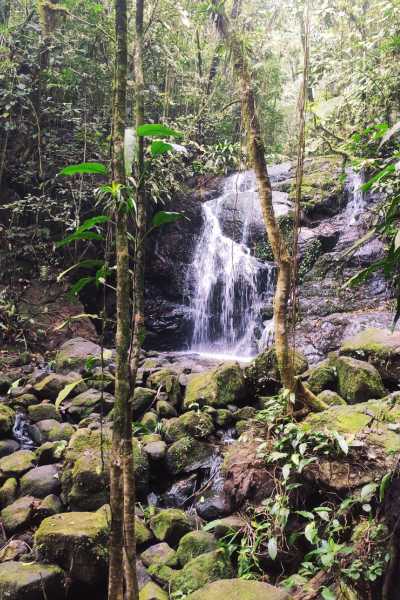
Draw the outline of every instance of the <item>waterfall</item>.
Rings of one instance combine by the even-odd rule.
[[[351,169],[347,171],[350,178],[351,192],[352,196],[348,204],[348,207],[350,211],[350,217],[349,226],[355,223],[358,216],[362,213],[364,209],[363,196],[363,192],[359,189],[364,183],[363,171],[356,173]]]

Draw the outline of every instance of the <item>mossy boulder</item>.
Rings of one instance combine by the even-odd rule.
[[[134,396],[132,404],[132,420],[137,421],[148,409],[152,403],[155,397],[156,390],[152,390],[147,388],[137,387],[134,391]]]
[[[180,540],[178,549],[177,550],[177,554],[180,564],[184,566],[193,559],[203,554],[211,552],[217,548],[218,543],[213,534],[199,530],[195,530],[187,534]]]
[[[3,524],[6,531],[10,536],[22,530],[30,528],[30,523],[32,512],[32,505],[34,498],[30,496],[20,498],[2,510],[1,515]]]
[[[106,392],[101,393],[100,391],[94,389],[90,389],[85,392],[77,396],[72,400],[72,404],[68,411],[69,415],[78,423],[82,420],[89,417],[93,413],[100,413],[101,411],[106,414],[110,412],[114,405],[114,397],[110,394]]]
[[[186,600],[279,600],[292,600],[292,596],[282,588],[278,588],[272,585],[254,580],[234,579],[217,581],[207,585],[203,588],[189,595]]]
[[[234,420],[238,421],[243,420],[248,420],[256,418],[257,412],[253,407],[244,407],[244,408],[237,410],[233,415]]]
[[[50,432],[48,437],[48,441],[51,442],[64,441],[68,442],[74,434],[76,430],[74,426],[69,423],[61,423],[61,424],[53,428]]]
[[[5,480],[11,477],[20,478],[22,476],[36,465],[36,455],[31,451],[25,450],[21,450],[9,456],[0,459],[0,478]]]
[[[337,378],[336,375],[335,368],[330,365],[328,360],[322,363],[312,370],[309,379],[307,380],[306,385],[316,396],[325,390],[332,390],[336,389],[336,382]]]
[[[172,568],[176,568],[179,564],[177,552],[170,547],[167,543],[163,542],[162,543],[156,544],[147,549],[146,551],[141,554],[141,560],[143,564],[147,567],[156,564],[165,565]]]
[[[376,368],[371,364],[348,357],[344,357],[335,358],[336,367],[338,375],[338,382],[337,393],[349,404],[355,404],[373,399],[379,399],[385,397],[385,390],[380,376]]]
[[[18,488],[17,480],[14,478],[9,478],[0,489],[0,508],[3,509],[12,504],[17,500]]]
[[[162,400],[161,400],[157,402],[156,407],[157,414],[160,419],[165,418],[172,418],[177,416],[177,412],[172,404],[166,401]]]
[[[184,407],[188,408],[191,403],[198,403],[201,408],[206,405],[214,407],[223,407],[241,400],[245,397],[247,389],[245,380],[241,369],[238,362],[234,361],[229,361],[210,369],[207,373],[196,376],[188,385],[184,401]]]
[[[19,409],[17,408],[23,406],[21,407],[27,408],[30,406],[38,404],[41,402],[35,395],[27,393],[17,397],[18,398],[12,398],[9,403],[9,406],[14,409],[14,408]]]
[[[245,367],[244,371],[245,375],[249,382],[255,386],[259,385],[261,379],[267,379],[271,377],[276,380],[280,380],[280,376],[275,346],[271,346],[260,353]],[[296,375],[300,375],[308,370],[308,362],[302,353],[294,350],[294,367]]]
[[[168,600],[168,599],[161,587],[159,587],[155,582],[150,582],[139,592],[139,600]]]
[[[147,543],[154,539],[154,535],[138,517],[135,517],[135,536],[136,544],[139,546]]]
[[[50,433],[54,428],[59,426],[59,422],[54,419],[47,419],[28,426],[27,430],[30,436],[36,443],[39,446],[47,442],[49,437]]]
[[[41,504],[37,510],[37,518],[41,521],[47,518],[64,512],[64,507],[62,502],[60,498],[54,494],[50,494],[44,498]]]
[[[61,470],[56,464],[37,467],[30,471],[23,476],[20,481],[20,490],[22,494],[27,496],[29,495],[38,498],[44,498],[51,494],[61,494]]]
[[[145,451],[151,463],[157,463],[163,459],[166,453],[167,449],[166,443],[162,441],[152,442],[144,447],[144,451]]]
[[[4,438],[11,433],[13,427],[15,423],[15,414],[13,410],[7,406],[0,404],[0,438]]]
[[[67,441],[61,440],[63,441],[51,442],[46,442],[38,448],[35,452],[37,459],[38,465],[45,465],[57,463],[61,461],[64,457],[67,445]]]
[[[179,590],[186,594],[200,589],[209,583],[219,580],[230,578],[233,570],[229,556],[225,553],[224,549],[221,548],[214,551],[198,556],[186,564],[181,571],[178,571],[171,580],[171,591],[173,593]]]
[[[164,589],[167,590],[169,586],[171,580],[176,573],[176,572],[168,566],[164,564],[152,564],[147,571],[148,575],[159,585]]]
[[[0,596],[2,600],[43,600],[43,586],[45,588],[47,600],[59,600],[65,596],[65,583],[66,575],[64,571],[57,566],[50,564],[26,564],[11,561],[0,565]]]
[[[9,365],[14,368],[16,367],[20,367],[29,364],[31,361],[31,355],[29,351],[24,351],[18,356],[10,360]]]
[[[149,389],[157,390],[161,387],[161,391],[165,390],[168,395],[168,401],[173,405],[177,404],[181,397],[179,379],[179,374],[175,371],[168,369],[163,369],[151,374],[147,380],[146,385]]]
[[[168,473],[175,475],[182,472],[189,473],[200,469],[204,469],[210,467],[215,456],[216,452],[216,448],[210,444],[198,441],[191,437],[185,437],[173,444],[168,450],[165,457],[165,464]]]
[[[236,533],[240,531],[246,524],[243,518],[233,515],[220,520],[222,521],[215,527],[214,533],[215,537],[217,540],[225,537],[229,533],[235,532]]]
[[[227,427],[231,424],[233,420],[233,416],[232,412],[228,409],[217,409],[215,414],[213,416],[214,424],[219,427]]]
[[[75,381],[79,381],[79,376],[76,374],[70,374],[67,376],[52,373],[34,385],[35,394],[38,398],[52,400],[50,401],[55,402],[60,392],[68,385]],[[87,389],[84,382],[80,382],[74,389],[75,394],[82,392]]]
[[[0,395],[6,395],[12,384],[12,381],[10,377],[4,373],[0,372]]]
[[[100,450],[96,452],[89,452],[85,455],[80,456],[72,465],[68,463],[63,472],[62,479],[62,495],[63,501],[69,505],[71,510],[90,511],[95,511],[109,501],[109,472],[110,474],[109,460],[106,459],[104,472],[102,469],[102,463]]]
[[[151,411],[145,414],[140,421],[140,423],[150,430],[154,430],[159,420],[157,414]]]
[[[170,419],[165,429],[166,442],[172,443],[188,436],[198,439],[209,436],[213,430],[213,422],[210,416],[206,414],[192,410],[183,414],[178,418]]]
[[[241,420],[236,422],[236,428],[237,436],[239,437],[249,429],[252,425],[251,421],[245,420]]]
[[[40,404],[29,406],[28,415],[32,422],[36,423],[43,420],[47,420],[51,419],[56,421],[61,422],[62,420],[60,413],[53,404],[49,403],[44,403]]]
[[[98,362],[94,363],[92,367],[100,365],[100,361],[101,347],[90,341],[80,337],[76,338],[73,338],[65,342],[58,351],[55,364],[57,373],[68,373],[71,371],[86,372],[86,365],[89,358],[98,358]],[[104,361],[106,365],[111,361],[111,356],[106,355]]]
[[[146,445],[155,442],[162,441],[162,436],[159,434],[146,434],[148,435],[143,435],[141,438],[142,443]]]
[[[191,529],[189,520],[185,513],[176,509],[167,509],[152,517],[150,521],[150,528],[159,542],[164,542],[172,546],[176,545],[184,535],[186,535]]]
[[[68,572],[68,576],[74,581],[85,583],[90,585],[101,581],[106,577],[108,569],[108,557],[109,529],[106,519],[101,514],[86,512],[64,513],[63,519],[46,518],[41,524],[35,535],[35,546],[39,560],[46,562],[51,561],[56,563]]]
[[[318,399],[323,401],[324,402],[329,406],[347,405],[345,404],[347,404],[337,393],[330,390],[325,390],[320,393],[317,396]]]

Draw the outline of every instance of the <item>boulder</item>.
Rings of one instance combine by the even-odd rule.
[[[150,430],[156,429],[155,428],[158,422],[158,418],[156,413],[150,411],[145,414],[140,421],[140,423]]]
[[[231,410],[227,409],[217,409],[215,414],[213,416],[214,424],[219,427],[227,427],[232,423],[233,419],[233,414]]]
[[[367,401],[371,399],[379,399],[385,397],[385,392],[380,375],[375,367],[371,364],[348,357],[335,357],[331,360],[334,360],[338,375],[338,385],[337,389],[339,396],[343,398],[348,404],[354,404]]]
[[[177,552],[172,549],[167,543],[159,543],[149,548],[141,554],[141,560],[143,564],[147,567],[149,567],[156,564],[165,565],[172,568],[176,568],[179,564]]]
[[[244,407],[244,408],[237,410],[233,415],[233,419],[237,421],[242,420],[246,420],[254,419],[257,414],[257,410],[252,407]]]
[[[156,463],[162,460],[166,453],[167,448],[166,443],[162,441],[153,442],[145,446],[144,449],[151,463]]]
[[[201,555],[187,563],[182,570],[175,573],[171,581],[171,591],[173,593],[179,590],[185,594],[198,590],[202,588],[209,583],[223,579],[230,579],[233,570],[230,559],[222,547],[214,551]]]
[[[60,413],[53,404],[49,403],[39,404],[30,406],[28,410],[28,415],[32,422],[35,423],[45,420],[55,420],[61,423],[62,419]]]
[[[176,371],[168,369],[163,369],[151,374],[147,380],[146,385],[149,389],[158,390],[161,386],[161,391],[165,391],[168,395],[168,401],[173,405],[177,404],[181,397],[179,379],[179,375]]]
[[[9,405],[12,408],[17,408],[21,406],[25,408],[27,408],[30,406],[41,403],[40,402],[40,398],[39,400],[35,395],[31,394],[21,394],[23,395],[17,397],[10,400]]]
[[[172,445],[168,450],[165,456],[165,463],[167,472],[173,475],[184,472],[187,473],[211,467],[218,450],[213,445],[198,441],[190,437],[185,437]]]
[[[337,393],[330,390],[325,390],[323,391],[317,395],[317,398],[321,400],[327,404],[329,406],[347,405],[346,404],[346,403]]]
[[[147,388],[137,387],[134,392],[134,396],[132,404],[132,420],[137,421],[148,409],[152,403],[155,397],[156,391]]]
[[[257,387],[262,379],[268,379],[271,377],[275,380],[280,380],[280,376],[276,354],[275,346],[271,346],[264,350],[259,354],[245,367],[244,371],[245,375],[249,382]],[[294,351],[294,360],[295,374],[300,375],[308,370],[308,362],[304,355],[297,351]]]
[[[66,441],[59,441],[57,442],[46,442],[37,449],[35,453],[37,458],[38,465],[47,465],[57,463],[61,461],[65,454],[67,443]]]
[[[311,370],[311,374],[306,383],[306,385],[316,396],[325,390],[332,390],[336,389],[337,376],[334,367],[330,365],[328,359],[319,365],[315,368]]]
[[[188,436],[199,439],[210,435],[213,430],[213,421],[209,415],[198,412],[192,410],[183,414],[178,418],[170,419],[165,429],[166,442],[172,443]]]
[[[9,363],[11,367],[20,367],[30,363],[31,361],[31,355],[29,351],[25,351],[18,356],[12,359],[11,359]]]
[[[48,399],[55,402],[60,392],[68,385],[75,381],[79,381],[79,376],[76,374],[66,376],[53,373],[34,385],[34,389],[37,396],[42,399]],[[87,388],[84,382],[80,382],[73,390],[75,394]]]
[[[68,373],[71,371],[86,372],[86,365],[89,358],[98,358],[98,365],[100,365],[100,360],[101,348],[97,344],[80,337],[73,338],[65,342],[58,351],[55,364],[57,373]],[[106,365],[111,359],[111,354],[108,359],[107,353],[104,357]],[[93,363],[92,367],[97,366],[97,363]]]
[[[13,478],[9,478],[0,489],[0,505],[1,509],[5,508],[14,503],[17,499],[18,491],[18,487],[17,480]]]
[[[2,510],[1,513],[3,524],[7,534],[12,535],[17,532],[26,529],[30,528],[30,523],[32,511],[32,505],[34,498],[30,496],[20,498],[10,505]]]
[[[156,407],[157,414],[160,419],[163,418],[169,418],[176,417],[177,413],[173,405],[166,401],[162,400],[161,400],[157,402]]]
[[[4,404],[0,404],[0,438],[4,438],[11,433],[13,427],[15,423],[15,414],[13,410]]]
[[[36,457],[33,452],[26,450],[21,450],[9,456],[0,459],[0,478],[7,479],[11,477],[19,478],[35,466],[36,462]]]
[[[138,517],[135,517],[135,538],[137,546],[143,545],[148,543],[154,539],[154,535]]]
[[[0,565],[0,587],[2,598],[10,600],[43,600],[43,585],[46,591],[47,600],[59,600],[65,596],[65,583],[66,575],[64,571],[55,565],[49,564],[24,564],[20,562],[11,562]]]
[[[82,420],[88,417],[93,413],[100,413],[101,411],[106,414],[110,412],[114,405],[114,397],[110,394],[106,392],[103,392],[103,402],[101,391],[90,389],[75,397],[72,401],[72,405],[68,410],[69,415],[78,423]]]
[[[199,530],[187,533],[180,541],[177,551],[177,555],[181,566],[184,566],[193,559],[203,554],[211,552],[217,548],[218,543],[213,534]]]
[[[149,582],[145,587],[143,587],[139,594],[139,600],[168,600],[168,599],[163,590],[157,584],[153,582]]]
[[[162,441],[162,436],[159,434],[146,434],[148,435],[143,435],[141,438],[142,443],[146,445],[155,442]]]
[[[292,596],[282,588],[278,588],[266,583],[253,580],[235,579],[229,580],[220,580],[207,585],[203,588],[189,595],[186,600],[271,600],[292,600]]]
[[[193,403],[197,403],[201,408],[206,405],[214,407],[224,407],[229,404],[234,403],[244,398],[246,394],[246,383],[241,369],[238,362],[234,361],[229,361],[210,369],[207,373],[196,376],[188,385],[184,401],[184,407],[187,408]]]
[[[0,552],[0,563],[11,561],[18,560],[21,555],[27,554],[28,550],[26,545],[22,541],[18,540],[11,540]]]
[[[229,533],[236,532],[240,531],[245,525],[246,523],[243,518],[233,515],[220,520],[222,521],[216,526],[214,532],[215,538],[218,540],[224,537]]]
[[[236,429],[237,437],[240,437],[245,431],[249,429],[252,425],[251,421],[243,420],[241,420],[236,422]]]
[[[30,471],[23,476],[20,481],[20,489],[22,494],[29,495],[39,498],[44,498],[51,494],[61,494],[61,470],[57,465],[53,464],[53,465],[40,466]]]
[[[148,576],[147,571],[142,562],[139,558],[136,558],[136,571],[137,575],[139,592],[143,590],[149,582],[153,583],[150,577]]]
[[[0,395],[4,395],[5,396],[10,388],[11,388],[12,382],[11,378],[7,375],[1,372],[0,373]]]
[[[172,579],[176,572],[172,569],[164,564],[153,564],[148,568],[147,572],[150,577],[159,585],[164,589],[167,590]]]
[[[30,436],[35,442],[39,446],[47,442],[51,431],[60,424],[54,419],[49,419],[47,420],[39,421],[38,423],[28,426],[27,430]]]
[[[48,442],[55,442],[63,440],[64,441],[69,442],[72,436],[76,430],[74,426],[66,422],[67,423],[62,423],[51,430],[48,437]]]
[[[195,491],[197,484],[197,474],[194,475],[176,482],[163,494],[163,503],[164,507],[169,508],[181,508],[186,499],[190,497]]]
[[[14,440],[9,439],[5,439],[0,441],[0,458],[11,455],[12,454],[20,449],[20,446],[18,442]]]
[[[175,509],[167,509],[152,517],[150,521],[150,528],[157,539],[162,542],[165,542],[171,546],[177,545],[181,538],[191,530],[189,521],[185,513]]]
[[[40,506],[37,508],[35,520],[37,519],[41,521],[47,518],[64,512],[64,507],[62,502],[60,498],[54,494],[50,494],[44,498]]]
[[[101,581],[107,576],[108,568],[108,554],[109,532],[107,521],[101,514],[84,512],[72,512],[63,514],[63,519],[57,519],[53,517],[46,518],[41,524],[35,535],[35,544],[39,560],[46,562],[51,560],[66,570],[72,580],[91,585]]]

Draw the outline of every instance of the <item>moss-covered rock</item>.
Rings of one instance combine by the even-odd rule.
[[[229,361],[210,369],[207,373],[196,376],[188,385],[184,401],[184,407],[188,408],[191,403],[198,403],[201,408],[206,405],[214,407],[223,407],[229,404],[234,403],[244,398],[246,394],[246,383],[241,369],[238,362],[234,361]]]
[[[90,389],[85,392],[75,397],[72,401],[72,405],[68,410],[69,414],[75,422],[79,423],[83,419],[88,418],[93,413],[100,413],[101,411],[106,414],[112,410],[114,403],[114,398],[109,393],[105,392],[101,393],[99,390]]]
[[[237,410],[233,415],[234,420],[238,421],[243,420],[247,420],[254,419],[257,414],[257,410],[252,407],[244,407],[244,408]]]
[[[177,545],[181,538],[191,530],[190,524],[188,519],[184,512],[174,509],[167,509],[152,517],[150,521],[150,528],[159,542],[165,542],[171,546]]]
[[[340,357],[335,360],[338,377],[338,394],[349,404],[354,404],[367,401],[371,399],[378,399],[385,396],[385,392],[380,375],[373,365],[348,357]]]
[[[40,398],[39,400],[35,395],[31,394],[21,394],[23,395],[16,397],[18,398],[12,398],[9,403],[9,405],[12,409],[17,408],[21,406],[25,408],[27,408],[30,406],[41,403],[40,402]]]
[[[36,517],[41,521],[47,518],[64,512],[64,507],[62,502],[60,498],[54,494],[50,494],[44,498],[41,504],[38,508]]]
[[[153,534],[138,517],[135,517],[135,537],[136,543],[138,546],[149,543],[154,538]]]
[[[198,439],[206,437],[213,431],[213,421],[209,415],[194,411],[190,411],[185,413],[178,418],[170,419],[165,429],[165,434],[167,442],[172,443],[188,436],[193,437]]]
[[[1,515],[3,524],[6,531],[10,536],[17,532],[29,528],[32,512],[32,503],[34,498],[30,496],[26,497],[23,497],[17,500],[2,510]]]
[[[223,538],[229,533],[235,532],[236,533],[240,531],[244,527],[246,523],[243,518],[233,515],[220,520],[222,521],[216,526],[214,532],[215,538],[218,540]]]
[[[36,457],[33,452],[26,450],[21,450],[9,456],[0,459],[0,478],[7,479],[10,477],[20,478],[22,476],[36,465]]]
[[[12,381],[10,377],[4,373],[0,372],[0,395],[6,395],[12,384]]]
[[[49,403],[42,403],[44,404],[31,405],[28,410],[28,415],[32,422],[36,423],[43,420],[47,420],[51,419],[56,421],[61,422],[62,420],[60,413],[53,404]]]
[[[185,565],[183,569],[174,575],[171,582],[171,591],[175,592],[179,590],[186,594],[200,589],[209,583],[222,579],[230,579],[232,572],[232,565],[229,557],[222,548],[202,555],[195,558]]]
[[[132,404],[132,417],[133,421],[137,421],[148,409],[152,403],[155,397],[156,390],[152,390],[148,388],[137,387],[134,392],[134,396]]]
[[[186,600],[280,600],[292,600],[292,596],[282,588],[278,588],[269,584],[253,580],[235,579],[229,580],[221,580],[210,584],[188,596]]]
[[[55,402],[60,392],[68,385],[75,381],[79,381],[79,376],[76,374],[70,374],[67,376],[52,373],[42,380],[35,384],[34,388],[36,396],[42,399],[48,399]],[[74,389],[74,393],[78,393],[85,390],[86,386],[84,382],[80,382]]]
[[[166,543],[159,543],[149,548],[141,554],[141,561],[146,567],[150,567],[151,565],[156,564],[165,565],[172,568],[176,568],[179,564],[178,557],[177,553]]]
[[[47,442],[49,437],[50,433],[54,428],[59,426],[59,422],[54,419],[47,419],[28,426],[27,430],[30,436],[36,443],[39,446]]]
[[[0,404],[0,437],[3,438],[10,434],[15,423],[15,414],[13,410],[7,406]]]
[[[140,423],[150,430],[154,430],[159,420],[156,413],[150,411],[145,414],[140,421]]]
[[[148,582],[139,593],[139,600],[168,600],[168,599],[161,587],[159,587],[155,582]]]
[[[37,459],[38,465],[45,465],[57,463],[61,461],[65,454],[67,443],[66,441],[60,441],[56,442],[46,442],[38,448],[35,452]]]
[[[334,367],[330,366],[329,361],[325,361],[312,370],[310,376],[307,381],[306,385],[316,396],[325,390],[332,390],[336,389],[336,379],[337,379]]]
[[[26,564],[11,561],[0,565],[0,591],[2,600],[43,600],[43,585],[48,600],[58,600],[65,596],[65,583],[66,575],[64,571],[55,565],[49,564]]]
[[[218,543],[213,534],[199,530],[195,530],[187,534],[180,540],[177,552],[180,564],[184,566],[193,559],[203,554],[211,552],[217,548]]]
[[[168,400],[172,405],[176,405],[180,399],[180,391],[179,376],[177,372],[169,369],[163,369],[151,374],[146,383],[147,387],[154,390],[158,390],[160,387],[166,391],[168,395]]]
[[[157,463],[163,459],[166,453],[167,448],[166,443],[162,441],[152,442],[144,447],[144,450],[148,456],[151,463],[157,462]]]
[[[216,453],[215,447],[210,444],[198,441],[190,437],[185,437],[173,444],[168,450],[165,457],[165,462],[168,473],[175,475],[182,472],[190,473],[198,469],[210,467],[213,459]]]
[[[50,432],[48,437],[48,441],[51,442],[64,441],[69,442],[71,438],[74,434],[76,430],[74,426],[69,423],[61,423],[61,424],[53,428]]]
[[[30,471],[23,476],[20,481],[20,489],[22,494],[27,496],[29,495],[38,498],[43,498],[51,494],[61,494],[61,473],[60,469],[56,464],[37,467]]]
[[[24,351],[18,356],[10,360],[9,365],[14,368],[16,367],[20,367],[29,364],[31,361],[31,355],[29,351]]]
[[[233,416],[232,412],[228,409],[217,409],[214,415],[213,416],[214,424],[219,427],[227,427],[231,424],[233,420]]]
[[[252,425],[251,421],[243,420],[241,420],[236,422],[236,428],[237,436],[239,437],[249,429]]]
[[[161,400],[157,402],[156,407],[157,414],[160,419],[165,418],[172,418],[177,416],[177,412],[172,404],[166,401],[162,400]]]
[[[0,508],[3,509],[12,504],[16,501],[18,492],[18,486],[16,478],[9,478],[0,489]]]
[[[257,386],[263,378],[267,379],[271,377],[276,380],[280,380],[280,375],[278,366],[278,362],[276,354],[275,346],[271,346],[260,353],[245,367],[244,371],[245,375],[250,383]],[[294,351],[294,360],[295,374],[300,375],[308,370],[308,362],[304,355],[297,351]]]
[[[317,398],[321,400],[327,404],[329,406],[347,405],[346,404],[346,402],[335,392],[329,390],[325,390],[323,391],[317,395]]]
[[[101,350],[100,346],[81,337],[77,337],[66,341],[60,348],[57,354],[56,361],[56,369],[57,373],[68,373],[71,371],[86,372],[86,365],[89,358],[98,358],[98,363],[93,363],[93,367],[100,365],[100,358]],[[106,365],[110,362],[111,357],[105,356],[105,363]]]
[[[176,572],[168,566],[164,564],[152,564],[148,569],[147,573],[154,581],[164,589],[167,590],[169,586],[170,582],[172,578],[176,573]]]
[[[162,436],[159,434],[148,434],[141,437],[141,439],[142,443],[145,445],[155,442],[162,441]]]
[[[88,584],[93,584],[101,581],[106,577],[108,569],[108,556],[109,528],[106,520],[101,514],[85,512],[64,513],[64,519],[47,518],[41,524],[35,535],[35,544],[39,560],[46,562],[51,560],[67,571],[69,576],[72,580]]]

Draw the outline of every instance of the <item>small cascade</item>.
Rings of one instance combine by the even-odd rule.
[[[363,171],[356,173],[351,169],[348,173],[350,180],[350,192],[352,196],[348,204],[348,209],[350,212],[350,217],[349,226],[355,223],[358,216],[364,211],[363,192],[359,189],[364,183],[364,178]]]
[[[15,418],[15,423],[12,431],[12,435],[13,439],[17,441],[21,446],[21,450],[28,450],[36,447],[35,443],[30,437],[27,431],[30,421],[24,414],[16,412]]]

